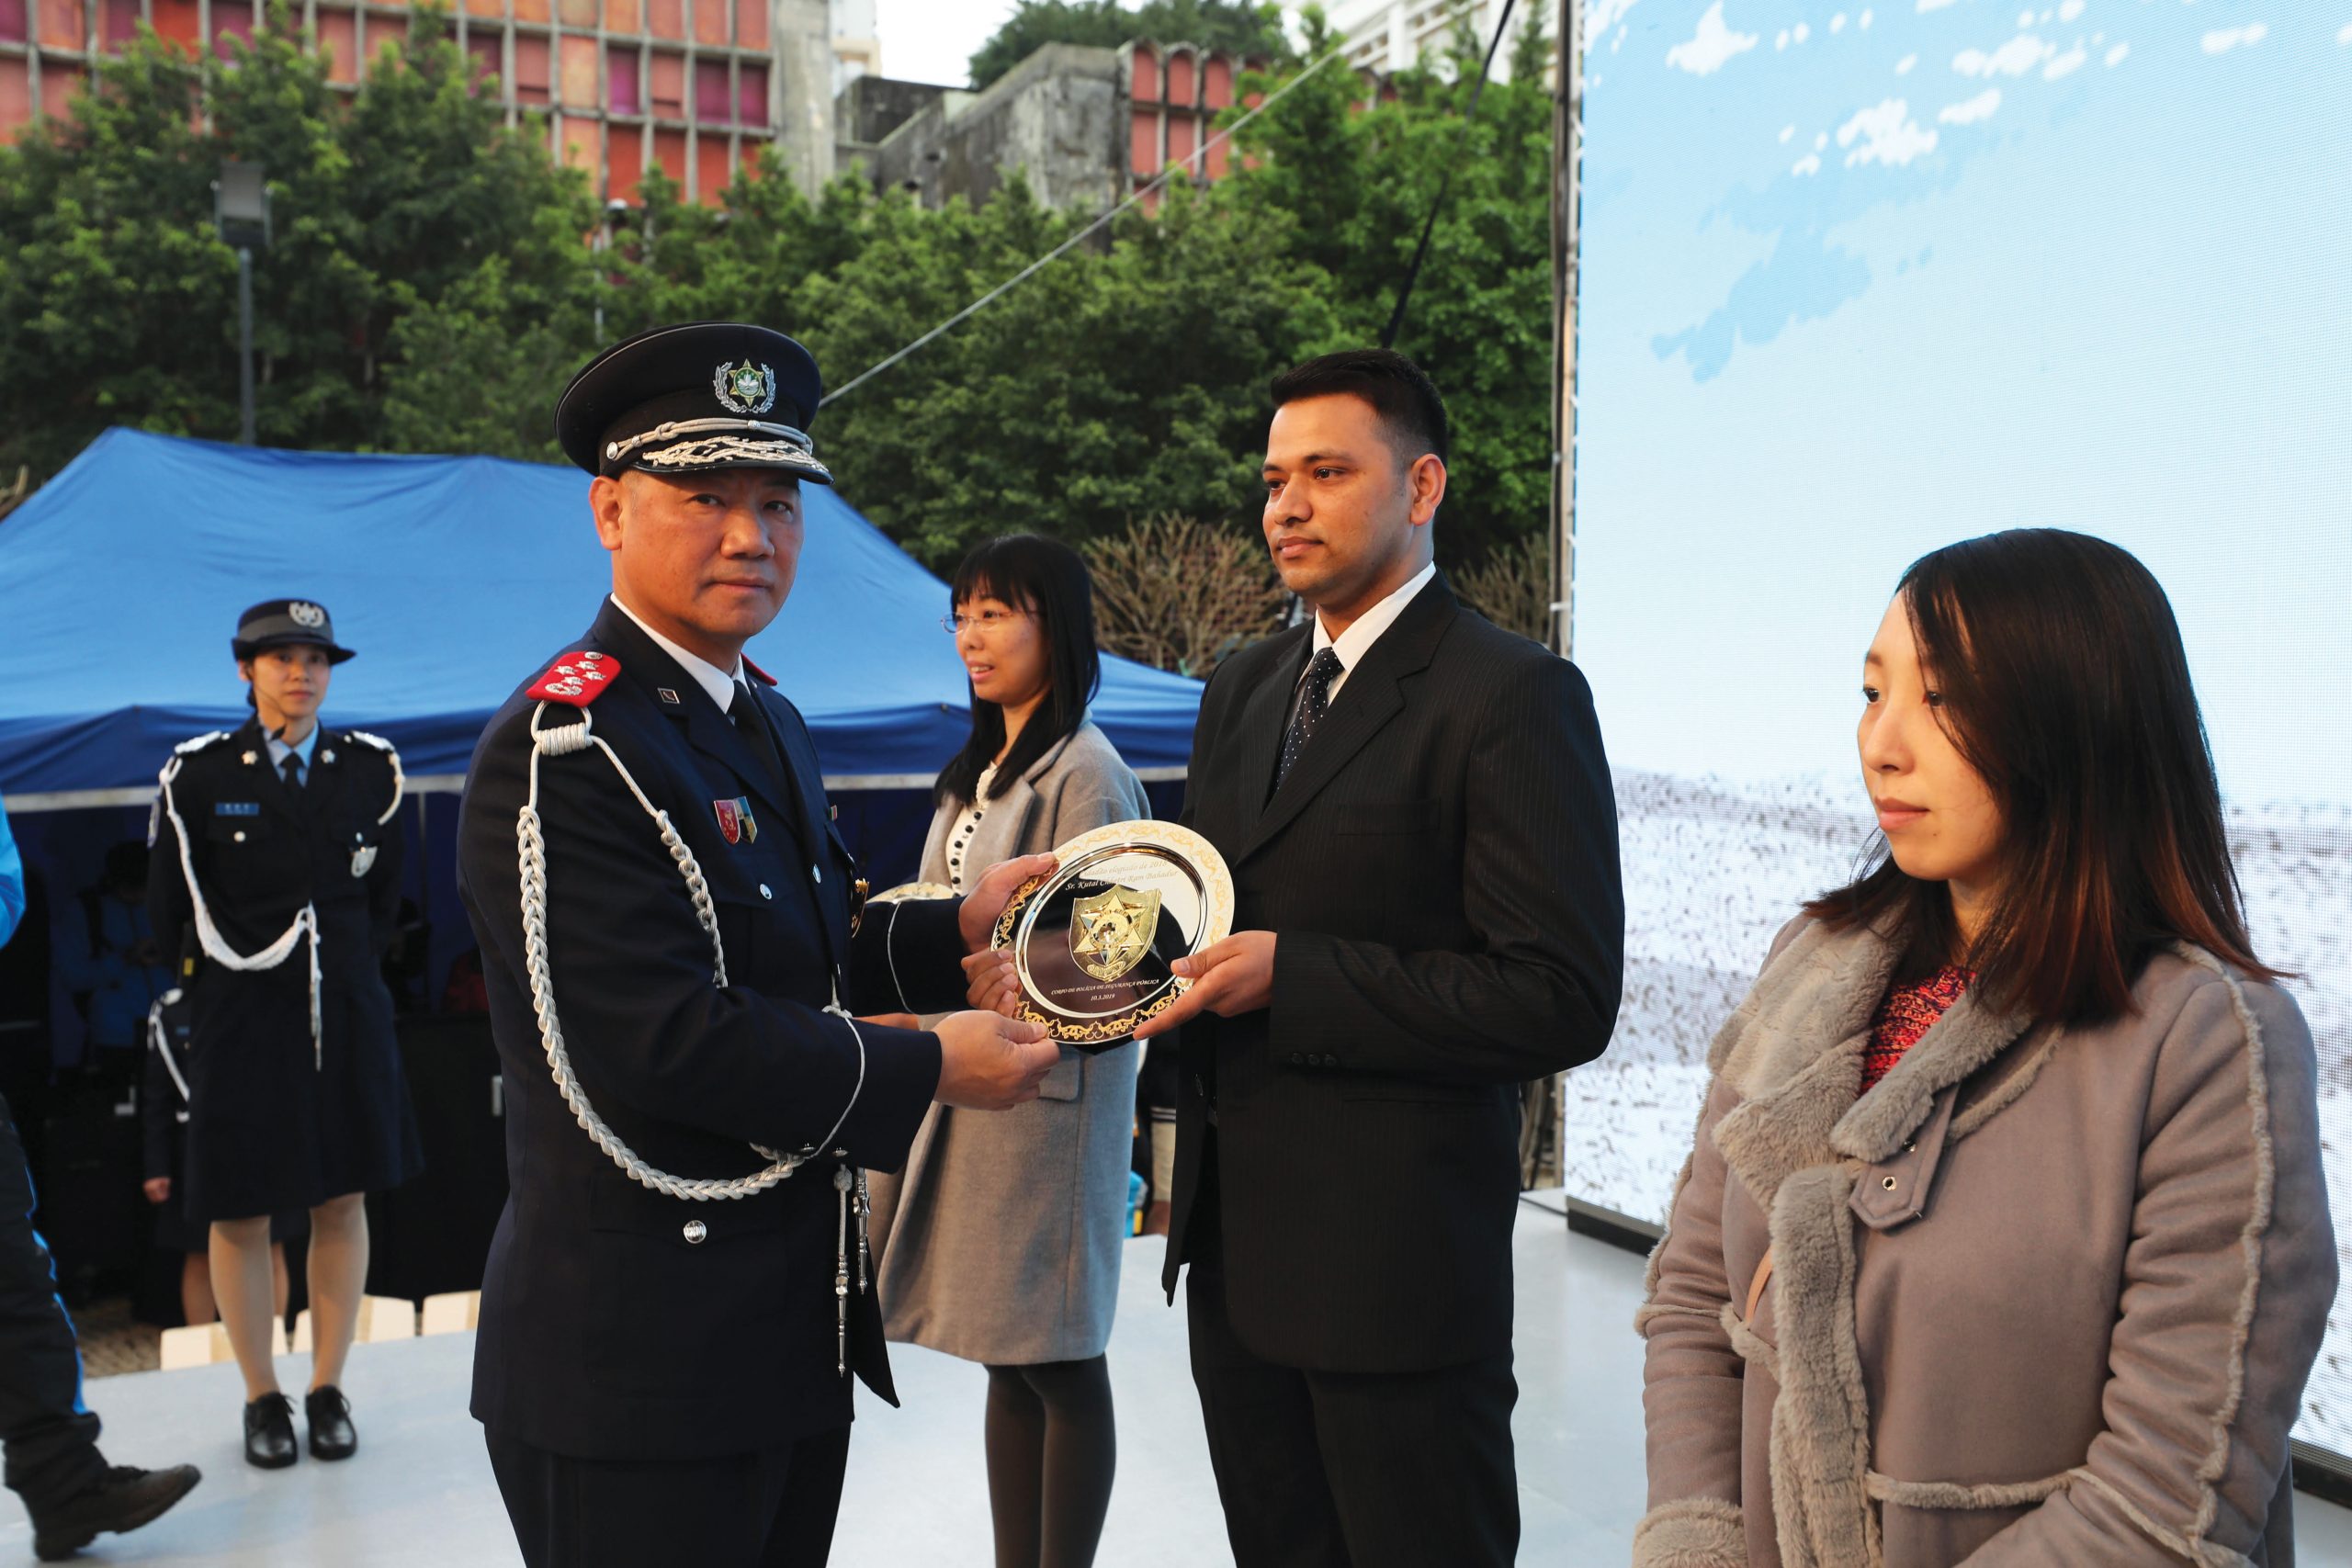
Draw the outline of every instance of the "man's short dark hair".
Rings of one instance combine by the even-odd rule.
[[[1275,408],[1301,399],[1338,394],[1354,395],[1369,402],[1380,417],[1403,461],[1409,463],[1427,452],[1444,461],[1449,457],[1449,423],[1442,397],[1425,372],[1405,355],[1385,348],[1343,350],[1309,360],[1274,378],[1271,389]]]

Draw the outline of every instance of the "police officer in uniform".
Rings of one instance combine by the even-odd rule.
[[[278,599],[254,605],[243,614],[231,648],[255,712],[242,728],[183,742],[162,773],[152,832],[149,907],[157,939],[181,954],[181,981],[192,1011],[185,1210],[189,1222],[209,1224],[213,1292],[246,1385],[245,1458],[259,1468],[282,1468],[297,1461],[290,1400],[279,1391],[271,1355],[274,1304],[269,1216],[297,1208],[311,1211],[312,1238],[307,1265],[315,1351],[305,1409],[310,1451],[322,1461],[350,1458],[358,1441],[340,1378],[355,1330],[368,1260],[364,1194],[397,1186],[422,1169],[422,1148],[395,1043],[392,1005],[379,965],[396,931],[401,840],[394,818],[403,789],[398,756],[385,740],[361,731],[323,728],[317,719],[334,667],[355,655],[336,642],[328,611],[312,601]]]
[[[526,1562],[537,1568],[689,1563],[707,1568],[821,1564],[829,1552],[852,1419],[852,1373],[894,1404],[865,1235],[863,1168],[897,1168],[932,1100],[989,1110],[1030,1100],[1059,1054],[1034,1025],[971,1010],[921,1032],[906,1015],[960,1004],[964,972],[1012,888],[1051,858],[1009,862],[959,903],[879,906],[861,921],[854,866],[831,823],[818,758],[799,713],[741,652],[792,591],[803,531],[800,486],[831,481],[805,434],[821,396],[818,367],[793,339],[751,325],[696,323],[656,330],[605,350],[561,394],[556,425],[565,453],[594,477],[588,497],[614,585],[593,625],[494,715],[473,758],[459,828],[459,883],[478,940],[504,1077],[510,1196],[492,1246],[481,1303],[472,1403]]]

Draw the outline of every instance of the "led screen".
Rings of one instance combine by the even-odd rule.
[[[2259,953],[2285,968],[2320,1043],[2324,1132],[2338,1224],[2352,1226],[2352,12],[2338,5],[2075,0],[2025,10],[1992,0],[1904,0],[1877,6],[1755,0],[1589,0],[1580,308],[1576,654],[1594,683],[1618,780],[1629,904],[1627,1002],[1607,1056],[1568,1077],[1566,1165],[1569,1191],[1634,1217],[1661,1219],[1699,1108],[1706,1045],[1798,901],[1849,874],[1871,831],[1853,748],[1862,655],[1902,568],[1934,546],[2007,526],[2055,525],[2104,535],[2137,553],[2166,586],[2185,631],[2219,768]],[[2340,1453],[2352,1450],[2352,1313],[2339,1305],[2298,1436]]]

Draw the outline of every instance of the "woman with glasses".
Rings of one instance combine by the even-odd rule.
[[[2295,1002],[2251,942],[2183,640],[2157,581],[2129,553],[2077,533],[2019,529],[1938,549],[1907,570],[1862,662],[1858,757],[1880,834],[1867,872],[1804,907],[1712,1047],[1713,1081],[1635,1325],[1645,1337],[1649,1511],[1634,1536],[1634,1568],[2055,1568],[2098,1564],[2284,1564],[2293,1561],[2289,1438],[2334,1298],[2338,1269],[2320,1158],[2313,1039]]]
[[[874,1175],[875,1234],[881,1249],[879,1293],[889,1337],[987,1365],[985,1445],[998,1568],[1081,1568],[1093,1561],[1112,1484],[1116,1451],[1105,1349],[1113,1320],[1128,1199],[1137,1048],[1132,1043],[1090,1055],[1067,1049],[1034,1102],[981,1117],[934,1105],[899,1178]],[[971,737],[940,773],[921,877],[964,892],[989,865],[1051,849],[1087,830],[1150,815],[1142,786],[1085,711],[1101,681],[1089,575],[1075,551],[1045,538],[1016,534],[981,544],[958,567],[946,621],[971,682]]]

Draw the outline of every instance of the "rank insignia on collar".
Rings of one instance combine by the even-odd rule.
[[[755,842],[758,830],[750,808],[748,796],[726,800],[715,800],[712,804],[721,833],[730,845],[747,842]]]
[[[665,687],[656,687],[657,694],[665,705],[678,705],[682,700],[674,690]]]
[[[526,691],[526,695],[536,700],[557,702],[579,707],[585,707],[620,674],[621,663],[608,655],[583,653],[563,655]]]

